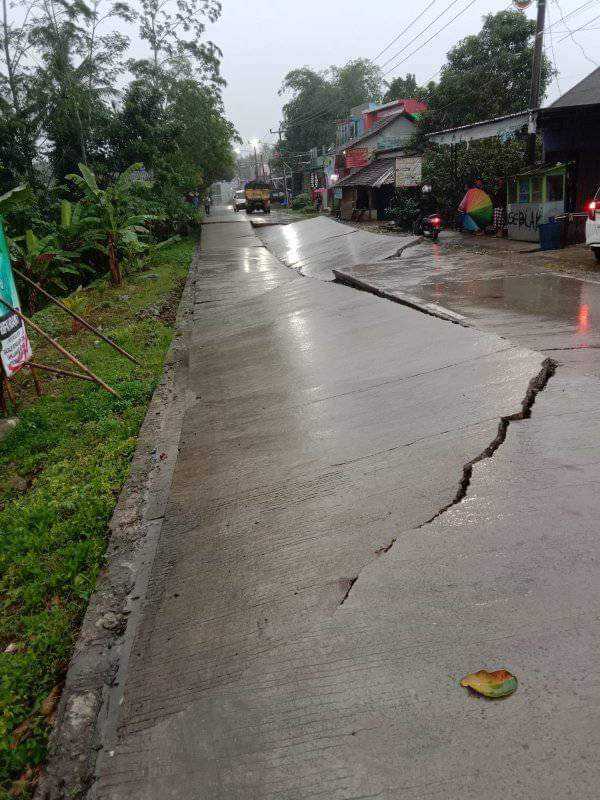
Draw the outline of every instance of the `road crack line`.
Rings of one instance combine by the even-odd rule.
[[[524,397],[521,403],[521,410],[510,415],[501,416],[496,436],[484,450],[473,459],[466,463],[463,468],[457,491],[452,501],[445,505],[426,521],[416,527],[419,529],[427,526],[464,500],[468,493],[475,465],[482,461],[493,457],[505,441],[511,423],[524,421],[531,417],[533,407],[539,394],[545,389],[548,383],[555,373],[558,365],[553,359],[547,358],[542,363],[540,370],[530,381]],[[343,605],[347,600],[364,569],[372,563],[371,559],[349,583],[347,590],[339,605]],[[393,547],[397,540],[397,536],[387,544],[375,551],[376,558],[386,555]]]

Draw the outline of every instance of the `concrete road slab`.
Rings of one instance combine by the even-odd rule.
[[[393,256],[401,248],[414,241],[413,236],[384,236],[366,231],[360,231],[350,226],[341,224],[326,217],[320,217],[279,227],[272,227],[257,231],[261,239],[279,260],[287,266],[297,269],[302,275],[332,280],[331,270],[342,264],[358,264],[366,261],[383,259]]]
[[[352,800],[412,798],[545,800],[551,796],[586,798],[599,775],[594,757],[597,698],[594,678],[583,696],[580,677],[585,658],[591,671],[596,651],[596,494],[582,488],[594,482],[597,387],[552,382],[537,397],[530,420],[511,423],[495,455],[475,465],[465,500],[453,505],[465,467],[497,439],[500,417],[518,413],[542,358],[495,336],[455,325],[342,286],[306,278],[280,265],[266,249],[248,247],[241,230],[238,245],[227,232],[232,224],[213,225],[204,239],[189,360],[191,400],[186,413],[168,506],[142,617],[130,657],[117,736],[109,742],[92,795],[97,800]],[[522,682],[516,695],[498,704],[472,698],[457,684],[465,671],[511,666]],[[573,436],[577,399],[589,422],[580,439]],[[564,501],[565,489],[579,480],[573,505]],[[536,492],[529,492],[528,476],[536,474]],[[552,430],[552,446],[539,461]]]

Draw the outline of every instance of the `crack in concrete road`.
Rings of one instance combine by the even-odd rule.
[[[533,406],[538,394],[545,389],[549,381],[556,372],[557,364],[554,360],[547,358],[542,363],[541,369],[531,380],[521,405],[521,411],[501,417],[496,437],[481,453],[463,467],[463,473],[454,499],[419,527],[424,527],[462,501],[466,496],[470,484],[474,466],[478,463],[492,457],[505,441],[510,424],[528,419],[531,415]]]
[[[554,375],[558,365],[553,359],[547,358],[542,363],[540,370],[530,381],[524,397],[521,403],[521,410],[510,415],[501,416],[496,436],[484,450],[464,465],[456,494],[452,501],[444,506],[431,517],[417,527],[422,528],[430,524],[465,499],[471,482],[474,466],[482,461],[493,457],[498,450],[504,443],[511,423],[523,421],[529,419],[538,394],[545,389],[549,381]],[[362,572],[372,561],[371,559],[353,579],[349,580],[347,590],[339,605],[340,607],[346,602]],[[388,553],[397,541],[395,536],[390,542],[375,551],[375,556],[379,557]]]

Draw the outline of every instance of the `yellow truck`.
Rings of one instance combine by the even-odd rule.
[[[249,214],[256,210],[260,210],[268,214],[270,213],[270,185],[266,183],[258,181],[254,181],[246,184],[244,189],[246,202],[246,213]]]

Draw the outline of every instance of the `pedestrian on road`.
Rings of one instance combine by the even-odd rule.
[[[210,215],[211,205],[211,199],[210,195],[205,196],[204,206],[205,212],[208,217]]]
[[[498,239],[503,237],[506,217],[506,192],[505,179],[500,176],[492,193],[492,198],[494,210],[493,215],[493,226],[495,231],[495,235]]]

